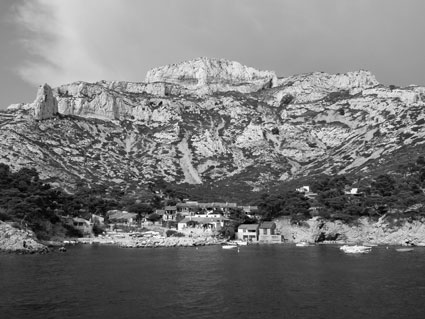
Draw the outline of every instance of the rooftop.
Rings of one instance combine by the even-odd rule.
[[[271,229],[276,227],[275,223],[273,222],[262,222],[260,226],[260,229]]]
[[[228,220],[228,219],[221,217],[186,217],[179,222],[180,223],[186,223],[190,221],[194,221],[203,224],[214,222],[222,221],[224,220]]]
[[[237,228],[240,229],[255,230],[257,230],[259,226],[258,224],[242,224]]]

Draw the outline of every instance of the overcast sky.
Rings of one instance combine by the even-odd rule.
[[[381,83],[400,85],[416,84],[425,85],[425,0],[419,0],[187,0],[0,0],[0,109],[12,103],[27,102],[34,100],[38,85],[45,83],[55,86],[79,80],[85,81],[114,80],[143,81],[146,73],[151,68],[203,56],[234,60],[259,69],[274,70],[280,76],[317,71],[334,73],[365,69],[372,71]]]

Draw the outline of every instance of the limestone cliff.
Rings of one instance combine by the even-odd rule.
[[[303,222],[299,225],[291,224],[290,220],[286,219],[279,219],[275,221],[277,225],[277,229],[283,236],[286,242],[293,243],[306,241],[311,243],[326,240],[335,240],[350,243],[368,243],[398,245],[410,243],[414,244],[425,243],[425,224],[423,220],[419,221],[410,221],[402,219],[395,221],[387,219],[390,216],[383,216],[377,221],[372,221],[366,218],[361,218],[354,224],[349,225],[339,221],[326,221],[321,219],[315,218]]]
[[[40,88],[35,103],[14,105],[6,112],[0,112],[0,160],[16,169],[25,166],[36,167],[44,177],[64,185],[72,185],[79,181],[110,184],[127,189],[158,178],[170,183],[210,183],[214,185],[235,185],[259,191],[272,182],[286,181],[321,173],[334,174],[362,172],[363,176],[389,162],[396,156],[411,156],[425,145],[425,88],[416,86],[401,88],[390,88],[380,84],[369,71],[359,71],[333,75],[319,72],[279,78],[273,72],[256,70],[231,61],[202,58],[149,70],[145,82],[103,81],[95,83],[78,82],[62,85],[52,90],[46,85]]]

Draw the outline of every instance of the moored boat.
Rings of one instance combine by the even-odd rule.
[[[222,248],[225,249],[230,249],[237,248],[238,246],[234,244],[226,244],[222,245]]]
[[[340,247],[340,250],[344,251],[346,253],[367,253],[371,251],[372,247],[368,246],[356,245],[345,245]]]
[[[311,244],[307,242],[303,242],[305,241],[297,243],[296,242],[296,246],[299,247],[306,247],[311,246]]]
[[[399,252],[410,252],[414,250],[414,248],[396,248],[396,251]]]
[[[378,244],[374,243],[363,243],[363,246],[374,247],[378,246]]]
[[[227,243],[232,244],[239,246],[244,246],[248,245],[248,242],[247,241],[239,240],[235,240]]]

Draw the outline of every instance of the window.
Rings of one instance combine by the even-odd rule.
[[[263,229],[263,234],[266,235],[267,235],[267,229]]]

